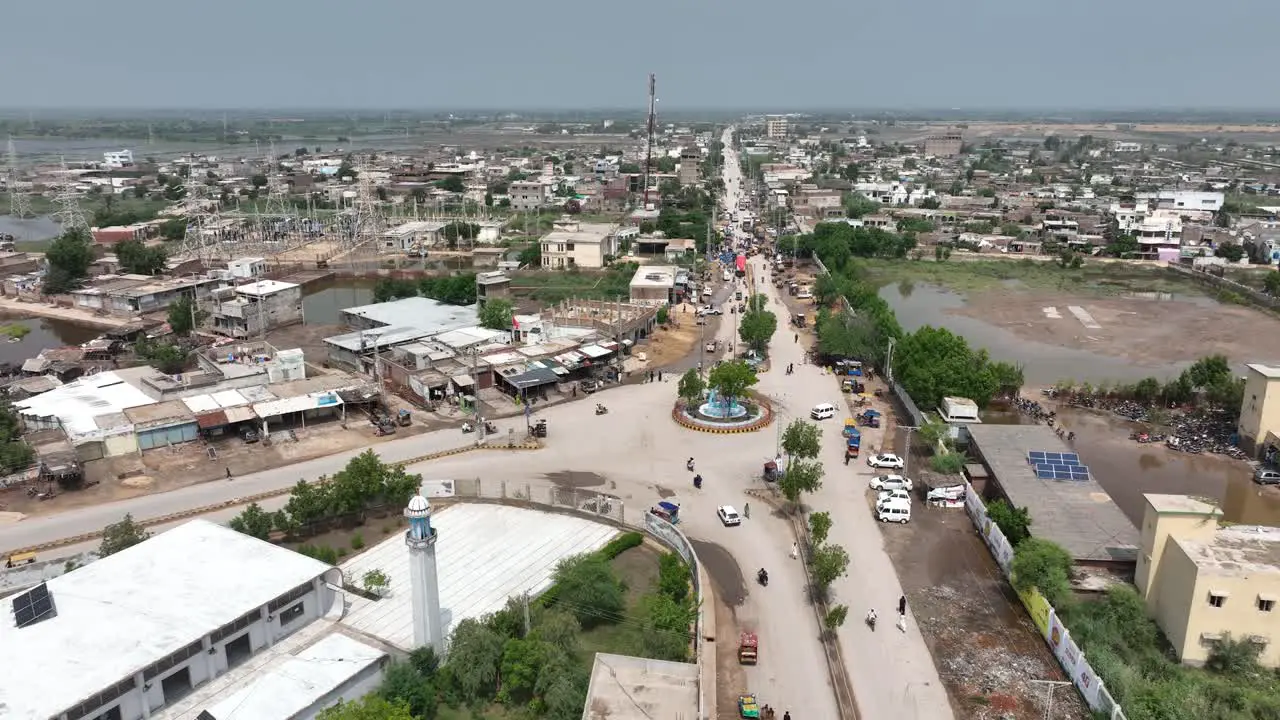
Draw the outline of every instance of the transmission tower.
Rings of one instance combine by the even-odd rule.
[[[180,256],[197,260],[207,268],[222,258],[223,251],[220,234],[222,229],[217,222],[216,204],[211,208],[206,186],[201,180],[192,164],[188,166],[189,170],[183,186],[184,192],[182,207],[187,220],[187,227],[180,252]]]
[[[19,180],[19,168],[15,143],[11,135],[7,143],[7,163],[6,184],[10,199],[10,212],[13,217],[21,219],[32,215],[29,199],[25,192],[20,191],[18,186]]]
[[[54,200],[58,209],[53,213],[53,217],[58,221],[64,231],[79,229],[89,230],[90,226],[79,205],[79,195],[75,181],[72,177],[63,158],[61,162],[61,176],[56,186]]]
[[[282,218],[290,217],[295,214],[288,205],[288,186],[277,171],[276,149],[272,140],[269,146],[270,155],[265,173],[268,180],[268,194],[265,212],[267,216]]]
[[[356,197],[351,211],[349,232],[343,234],[347,244],[346,250],[355,250],[372,241],[376,244],[378,237],[386,230],[387,224],[381,202],[378,198],[365,158],[362,156],[357,159]]]

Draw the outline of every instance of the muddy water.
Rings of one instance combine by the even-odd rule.
[[[49,319],[16,319],[0,316],[0,325],[16,324],[27,327],[31,331],[18,342],[9,341],[8,337],[0,336],[0,362],[21,365],[26,359],[36,357],[41,350],[81,344],[101,335],[101,330]]]
[[[1280,525],[1280,488],[1259,486],[1252,481],[1252,469],[1244,462],[1209,454],[1191,455],[1170,450],[1161,444],[1139,444],[1128,439],[1130,433],[1144,426],[1108,414],[1068,408],[1058,410],[1062,426],[1076,433],[1074,448],[1090,468],[1094,478],[1109,494],[1123,513],[1137,526],[1141,526],[1144,504],[1143,495],[1147,493],[1182,494],[1210,499],[1220,505],[1227,521],[1251,525]],[[986,413],[983,422],[1014,424],[1020,421],[1030,422],[1010,413]]]
[[[304,291],[303,306],[305,323],[309,325],[341,324],[340,312],[344,309],[373,303],[373,291],[376,281],[370,280],[344,279],[346,280],[329,281],[307,285]]]
[[[56,237],[61,233],[61,229],[57,222],[47,216],[20,219],[9,215],[2,215],[0,219],[0,235],[6,234],[11,235],[18,241],[38,241]],[[8,203],[8,198],[4,197],[3,202]]]
[[[1136,381],[1148,376],[1167,377],[1181,372],[1183,365],[1146,366],[1122,359],[1081,350],[1061,347],[1019,339],[1014,333],[978,319],[957,315],[947,311],[963,307],[966,303],[962,295],[937,286],[921,283],[896,283],[883,286],[878,293],[894,311],[898,320],[905,330],[912,331],[926,325],[945,328],[962,336],[974,347],[987,349],[992,358],[1022,365],[1028,386],[1047,386],[1066,378],[1092,382]]]

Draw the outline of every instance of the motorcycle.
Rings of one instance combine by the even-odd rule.
[[[692,472],[694,469],[694,461],[691,457],[687,462],[686,466],[688,471]]]
[[[608,409],[601,404],[597,404],[595,410],[595,415],[600,416],[598,415],[603,415],[608,413]]]
[[[461,427],[461,429],[464,434],[474,432],[475,428],[472,424],[468,422],[469,423],[464,423]]]
[[[757,574],[757,579],[760,585],[766,587],[768,586],[769,578],[767,571],[761,567]]]
[[[703,480],[700,474],[694,476],[693,481],[694,487],[697,489],[701,489]]]
[[[484,426],[486,434],[497,434],[498,430],[497,426],[491,422],[485,422]]]
[[[866,616],[865,620],[870,629],[874,632],[877,620],[877,616],[874,610],[870,610]]]

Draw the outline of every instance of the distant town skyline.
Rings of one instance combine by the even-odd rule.
[[[644,5],[598,4],[589,7],[493,0],[482,5],[370,0],[356,4],[331,0],[278,0],[268,3],[227,0],[214,6],[144,0],[110,4],[78,0],[67,3],[21,3],[5,9],[6,36],[0,54],[5,73],[0,105],[8,109],[108,108],[483,109],[627,109],[644,107],[646,74],[658,74],[659,111],[874,108],[927,109],[1273,109],[1280,106],[1268,93],[1270,33],[1254,2],[1221,0],[1208,13],[1192,12],[1188,0],[1112,2],[1081,0],[1069,6],[1001,0],[966,5],[937,0],[869,7],[829,0],[800,0],[779,6],[757,0],[652,1]],[[1186,36],[1188,43],[1154,41]]]

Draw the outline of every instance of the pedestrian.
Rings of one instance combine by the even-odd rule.
[[[225,469],[227,481],[232,479],[232,474],[228,465]]]
[[[750,519],[749,503],[744,503],[743,512],[745,518]]]
[[[797,344],[798,342],[798,334],[797,332],[794,336],[794,340]]]
[[[784,712],[783,720],[791,720],[791,717],[788,710]]]
[[[845,466],[848,466],[849,462],[849,455],[847,451],[844,457],[844,462]]]
[[[906,623],[905,614],[900,614],[896,625],[899,630],[904,633],[906,632]]]
[[[905,615],[906,605],[906,599],[904,594],[900,598],[898,605],[898,611],[899,615]]]
[[[798,543],[793,542],[793,547],[792,547],[790,555],[792,559],[798,559]]]

